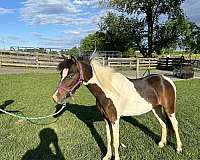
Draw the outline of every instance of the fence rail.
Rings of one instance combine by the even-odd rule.
[[[46,68],[56,68],[59,62],[63,60],[62,56],[61,55],[51,54],[31,53],[11,51],[4,51],[0,50],[0,66],[4,66],[23,67]],[[110,58],[107,59],[102,57],[103,65],[107,65],[111,67],[126,67],[136,69],[142,69],[153,68],[166,69],[171,68],[179,62],[180,58],[163,58],[159,59],[153,58]],[[194,68],[200,68],[200,60],[192,60],[191,63]]]
[[[56,67],[61,60],[62,62],[63,58],[59,55],[52,55],[48,54],[34,53],[29,54],[25,53],[22,54],[18,52],[9,52],[3,51],[5,52],[0,52],[0,66],[5,66],[22,67],[26,67],[43,68],[56,68]]]
[[[108,58],[108,66],[113,67],[124,67],[137,68],[137,61],[138,59],[139,66],[141,69],[144,68],[156,68],[157,64],[157,59],[155,58],[137,58],[139,59],[133,58]]]

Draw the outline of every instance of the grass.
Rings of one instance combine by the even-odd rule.
[[[105,126],[101,116],[97,111],[95,105],[95,100],[85,87],[81,87],[81,89],[76,93],[75,98],[76,102],[70,101],[65,111],[57,118],[51,118],[39,121],[35,121],[31,122],[22,120],[0,113],[0,159],[9,160],[58,160],[66,159],[67,160],[97,160],[102,158],[106,151],[106,135]],[[183,153],[178,155],[175,150],[175,141],[174,137],[168,145],[160,150],[157,145],[160,139],[160,127],[155,117],[150,113],[136,117],[127,117],[120,120],[120,143],[127,147],[120,146],[120,156],[122,160],[138,160],[142,159],[153,160],[157,159],[164,160],[189,160],[187,159],[196,160],[200,158],[200,151],[199,147],[200,135],[200,124],[199,120],[200,114],[199,106],[200,98],[199,94],[200,88],[200,80],[176,81],[177,91],[177,118],[179,122],[180,134],[183,145]],[[26,115],[33,117],[47,115],[55,112],[55,104],[51,101],[51,96],[56,86],[59,76],[56,74],[40,74],[36,73],[32,74],[28,74],[12,75],[0,75],[0,107],[20,115],[20,110]]]

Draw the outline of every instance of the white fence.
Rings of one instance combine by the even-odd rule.
[[[142,68],[156,68],[157,64],[157,59],[155,58],[136,58],[138,59],[134,58],[108,58],[108,66],[113,67],[122,67],[137,68],[137,64],[139,64],[139,67]]]

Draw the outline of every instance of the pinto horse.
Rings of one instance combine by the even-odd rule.
[[[176,136],[177,144],[177,151],[179,154],[182,150],[182,144],[179,136],[178,127],[178,123],[175,117],[176,93],[176,88],[173,82],[168,78],[162,75],[154,74],[143,78],[137,79],[129,79],[121,74],[116,72],[111,68],[102,66],[99,62],[95,60],[91,60],[90,62],[83,61],[79,61],[73,57],[70,59],[64,59],[58,66],[58,70],[60,70],[61,75],[61,79],[56,91],[53,96],[53,100],[58,104],[62,104],[65,98],[70,97],[82,84],[86,86],[96,99],[96,105],[99,110],[102,114],[104,118],[106,124],[107,138],[107,152],[103,160],[109,160],[112,156],[112,144],[114,148],[115,160],[119,160],[119,154],[118,150],[119,146],[119,120],[121,116],[129,116],[140,115],[152,111],[160,123],[162,132],[161,136],[161,140],[159,143],[160,148],[164,147],[167,141],[167,130],[170,126],[174,131]]]

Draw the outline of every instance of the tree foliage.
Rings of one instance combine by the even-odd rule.
[[[107,50],[108,46],[108,44],[106,42],[106,35],[102,32],[98,31],[92,34],[90,34],[81,41],[80,50],[83,51],[91,51],[95,49],[95,44],[97,49],[97,50],[101,51],[102,50]]]
[[[117,14],[113,14],[109,13],[103,20],[101,25],[101,29],[113,40],[119,42],[125,42],[124,48],[121,48],[121,50],[126,50],[129,45],[133,45],[142,53],[144,57],[151,57],[154,51],[159,52],[161,48],[167,45],[165,40],[173,38],[174,37],[167,37],[167,34],[163,35],[166,31],[166,27],[164,27],[165,23],[170,20],[179,17],[183,17],[183,13],[181,7],[180,7],[183,0],[110,0],[110,6],[117,11]],[[131,43],[126,43],[129,39]],[[160,43],[164,43],[161,46]]]
[[[166,27],[163,29],[164,33],[164,34],[161,35],[166,35],[164,36],[168,38],[163,38],[164,41],[163,44],[166,43],[165,47],[167,47],[169,48],[173,46],[175,49],[177,46],[182,50],[184,50],[189,51],[195,53],[200,52],[200,27],[199,27],[193,22],[183,17],[179,17],[179,18],[172,20],[168,21],[164,27]]]
[[[78,57],[80,52],[79,48],[75,47],[72,48],[67,51],[67,53],[68,55]]]

